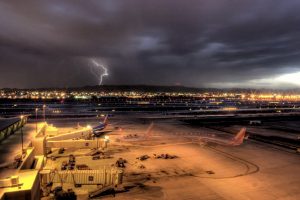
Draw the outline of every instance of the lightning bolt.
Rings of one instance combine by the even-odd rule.
[[[95,59],[90,59],[90,60],[92,64],[90,68],[91,73],[95,75],[95,76],[99,81],[99,85],[102,85],[103,79],[104,77],[110,75],[108,74],[108,70],[105,66]]]

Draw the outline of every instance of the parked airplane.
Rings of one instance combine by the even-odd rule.
[[[205,143],[213,143],[222,145],[227,146],[238,146],[242,144],[245,138],[246,132],[246,128],[242,128],[235,136],[229,139],[224,138],[208,137],[202,137],[201,136],[200,141],[203,141]]]
[[[108,124],[108,115],[106,115],[102,123],[101,121],[97,126],[93,127],[92,128],[92,129],[94,136],[98,137],[104,135],[106,133],[108,133],[112,131],[113,130],[105,130]]]

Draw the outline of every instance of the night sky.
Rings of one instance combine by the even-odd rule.
[[[67,87],[91,85],[96,85],[100,82],[94,73],[105,73],[103,68],[97,67],[95,63],[105,66],[109,75],[103,77],[103,84],[121,84],[182,85],[196,87],[240,87],[293,88],[300,87],[300,0],[294,0],[147,0],[84,0],[80,1],[48,0],[26,0],[22,1],[12,0],[0,1],[0,88],[7,87],[27,88],[32,87]]]

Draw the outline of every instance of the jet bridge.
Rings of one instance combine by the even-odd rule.
[[[6,139],[9,136],[13,134],[27,123],[27,120],[28,116],[21,116],[23,117],[5,118],[0,118],[0,141],[2,141]]]

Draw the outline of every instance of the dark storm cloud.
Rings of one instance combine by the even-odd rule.
[[[281,74],[300,71],[300,17],[298,13],[300,9],[300,2],[296,0],[242,0],[186,0],[145,1],[141,0],[73,1],[54,0],[48,1],[38,0],[17,1],[0,1],[0,87],[33,87],[56,86],[64,87],[97,84],[97,80],[90,72],[91,58],[100,58],[108,67],[110,76],[104,79],[104,84],[163,84],[172,85],[176,83],[193,86],[252,86],[256,86],[253,81],[277,76]]]

